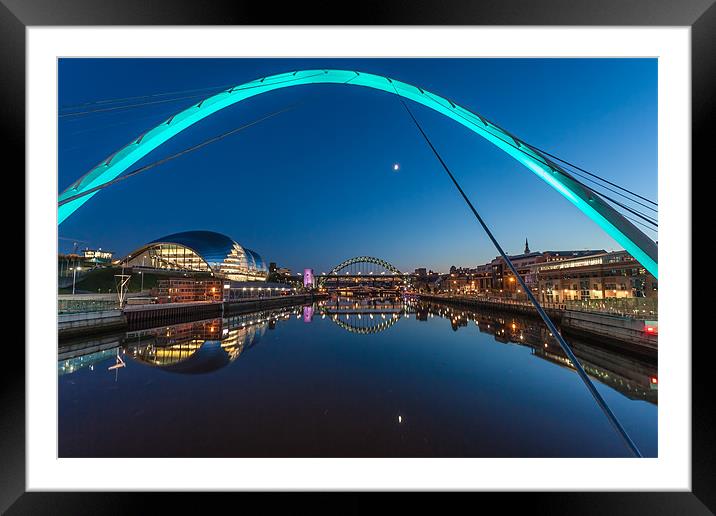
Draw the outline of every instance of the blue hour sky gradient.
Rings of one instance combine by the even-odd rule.
[[[221,111],[171,140],[136,165],[144,165],[298,102],[292,110],[101,191],[59,227],[59,251],[71,250],[73,240],[80,240],[80,246],[101,247],[122,256],[146,242],[173,232],[195,229],[220,231],[275,262],[297,271],[310,266],[320,273],[352,255],[371,255],[384,258],[406,272],[421,266],[444,271],[453,265],[473,266],[490,260],[497,254],[395,96],[355,86],[316,85],[294,87],[264,94]],[[64,107],[100,100],[179,92],[125,103],[155,102],[133,108],[58,118],[59,191],[138,135],[202,98],[194,97],[168,102],[163,100],[200,93],[185,90],[236,85],[267,75],[299,69],[328,68],[359,70],[390,76],[444,95],[483,115],[524,140],[656,201],[657,193],[657,59],[332,59],[60,59],[58,101],[61,112],[102,108],[102,104],[82,107]],[[575,207],[519,163],[462,126],[414,103],[410,107],[507,252],[520,253],[528,236],[531,249],[619,249],[618,245]]]

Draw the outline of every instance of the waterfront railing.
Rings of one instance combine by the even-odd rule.
[[[58,299],[58,314],[73,313],[95,312],[100,311],[115,310],[120,308],[119,303],[114,295],[115,299]]]
[[[604,313],[639,319],[658,319],[658,302],[656,298],[608,298],[604,299],[570,300],[558,303],[542,302],[541,306],[547,310],[568,311],[577,311],[595,313]],[[475,296],[442,294],[432,294],[436,297],[454,301],[487,303],[496,307],[518,307],[533,308],[532,304],[528,301],[508,298],[481,295]]]
[[[565,303],[568,310],[591,312],[606,313],[637,318],[658,318],[658,300],[655,298],[638,298],[617,298],[595,299],[566,301]]]

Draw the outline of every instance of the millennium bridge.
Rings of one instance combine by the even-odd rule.
[[[659,227],[656,218],[613,199],[610,194],[626,197],[624,191],[656,206],[653,202],[534,146],[476,112],[447,97],[390,77],[352,70],[318,69],[295,71],[257,78],[246,83],[223,88],[215,94],[196,102],[134,138],[80,177],[58,196],[58,225],[62,223],[104,188],[218,140],[288,110],[284,109],[151,164],[132,169],[144,157],[179,134],[206,118],[228,107],[256,96],[283,88],[321,84],[368,88],[396,96],[434,156],[516,278],[552,334],[576,368],[577,372],[601,409],[635,455],[642,455],[591,382],[572,350],[531,292],[455,177],[406,102],[421,105],[461,125],[492,144],[522,165],[591,219],[654,276],[658,278],[658,244],[635,225]],[[363,255],[343,262],[319,279],[319,287],[325,289],[390,289],[399,290],[407,286],[411,278],[387,262]],[[587,185],[577,177],[593,182],[593,178],[599,179],[622,191],[601,185],[609,194]],[[355,315],[362,322],[364,313],[347,313],[343,317]],[[633,199],[629,200],[656,212],[653,208]],[[334,322],[340,320],[339,314],[327,314],[335,317]]]

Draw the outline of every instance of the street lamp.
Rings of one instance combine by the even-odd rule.
[[[72,268],[73,272],[73,280],[72,295],[76,294],[75,293],[75,289],[76,275],[77,270],[81,270],[81,267],[77,266],[79,267],[76,267]]]

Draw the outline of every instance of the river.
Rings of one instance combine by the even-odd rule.
[[[152,328],[133,328],[123,334],[89,337],[61,344],[58,359],[59,415],[59,457],[622,457],[630,453],[540,320],[496,312],[477,312],[400,298],[334,298],[314,304]],[[568,339],[595,385],[645,456],[657,456],[657,363],[597,343]]]

